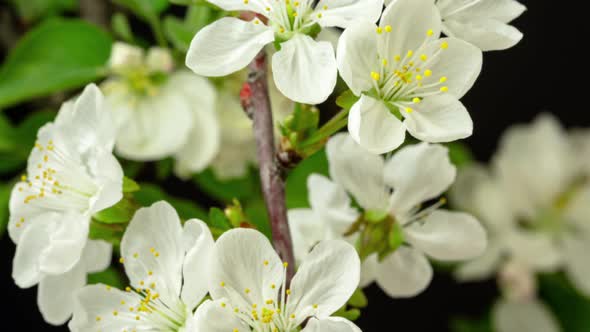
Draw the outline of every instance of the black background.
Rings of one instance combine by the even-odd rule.
[[[485,53],[483,71],[475,86],[463,100],[470,112],[475,124],[474,135],[467,141],[477,158],[483,161],[488,160],[495,149],[499,136],[511,124],[530,121],[541,111],[551,111],[568,127],[590,127],[589,109],[586,103],[588,97],[587,84],[590,80],[587,75],[588,39],[587,18],[583,16],[585,11],[578,1],[561,1],[537,0],[533,1],[520,1],[528,6],[528,11],[514,23],[525,35],[523,42],[507,51]],[[436,274],[432,285],[420,296],[407,300],[392,300],[374,286],[366,290],[371,304],[357,323],[366,331],[384,330],[447,331],[449,318],[459,315],[481,316],[497,296],[494,282],[456,285],[450,277],[443,274]],[[36,289],[20,290],[14,284],[10,275],[14,246],[6,235],[1,241],[0,278],[4,322],[12,322],[22,331],[65,331],[65,328],[53,328],[44,323],[36,307]]]

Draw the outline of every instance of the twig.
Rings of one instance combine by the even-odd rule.
[[[242,105],[245,111],[253,120],[253,128],[257,146],[257,155],[259,164],[262,189],[268,211],[269,218],[271,223],[274,247],[284,262],[288,263],[287,276],[287,284],[291,279],[294,273],[294,259],[291,235],[288,223],[285,196],[285,185],[281,170],[277,162],[274,133],[274,125],[267,84],[267,68],[266,53],[262,50],[249,66],[250,71],[248,80],[241,92]]]

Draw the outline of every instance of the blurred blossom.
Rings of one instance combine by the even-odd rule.
[[[173,60],[169,51],[159,48],[150,48],[146,54],[141,48],[121,43],[114,43],[110,64],[113,75],[101,86],[112,107],[112,114],[118,129],[116,152],[127,159],[141,161],[152,161],[172,157],[176,160],[175,170],[177,174],[184,177],[205,169],[219,152],[220,130],[215,105],[217,97],[215,89],[207,79],[193,74],[186,70],[173,71]]]
[[[289,220],[292,227],[296,256],[300,261],[317,242],[325,239],[349,237],[350,241],[355,242],[364,260],[361,286],[366,286],[374,281],[391,297],[412,297],[423,291],[430,283],[433,271],[427,257],[444,261],[462,261],[478,257],[486,248],[486,234],[479,222],[469,214],[441,209],[444,199],[426,208],[424,204],[438,197],[446,191],[455,179],[456,170],[449,160],[447,149],[441,146],[424,143],[406,147],[390,158],[384,159],[365,150],[346,134],[339,134],[331,138],[327,146],[331,180],[319,175],[312,175],[308,179],[310,209],[295,209],[289,211]],[[351,197],[362,208],[363,214],[351,206]]]
[[[46,321],[53,324],[62,324],[70,317],[73,307],[73,293],[86,283],[86,273],[97,272],[107,268],[110,262],[111,245],[98,241],[88,241],[90,224],[93,214],[116,204],[122,197],[123,173],[120,165],[112,154],[115,136],[111,118],[100,91],[95,85],[89,85],[76,100],[64,103],[54,122],[46,124],[39,130],[35,146],[28,159],[27,173],[14,188],[10,200],[10,217],[8,229],[11,238],[17,245],[13,266],[13,277],[18,287],[27,288],[39,284],[38,304]]]

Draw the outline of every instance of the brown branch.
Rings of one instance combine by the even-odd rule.
[[[266,53],[262,50],[249,66],[250,71],[247,83],[245,84],[241,94],[242,105],[245,111],[253,120],[253,128],[257,146],[257,156],[259,164],[262,190],[268,211],[269,218],[271,223],[274,247],[284,262],[288,263],[287,280],[287,285],[294,274],[294,259],[291,235],[288,223],[285,199],[285,185],[281,170],[276,157],[274,126],[267,81],[267,68]]]

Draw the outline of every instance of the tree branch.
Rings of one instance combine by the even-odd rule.
[[[268,211],[269,218],[271,223],[274,247],[284,262],[288,262],[287,285],[294,273],[294,259],[291,235],[288,223],[285,199],[285,185],[281,170],[276,158],[273,118],[268,90],[267,77],[267,67],[266,54],[263,49],[249,66],[250,71],[247,83],[243,87],[241,94],[242,105],[245,111],[253,120],[253,128],[257,146],[257,156],[259,164],[262,190]]]

